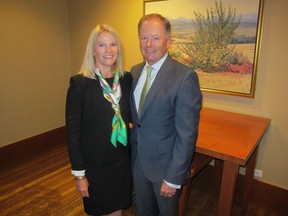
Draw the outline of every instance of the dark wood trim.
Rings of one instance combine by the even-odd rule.
[[[38,156],[54,148],[59,145],[66,145],[66,128],[64,125],[63,127],[57,128],[52,130],[32,137],[16,142],[0,148],[0,167],[1,171],[9,167],[10,168],[19,164],[34,157]]]
[[[260,206],[271,209],[271,210],[288,215],[288,202],[287,204],[288,191],[283,188],[280,188],[270,184],[254,179],[253,186],[253,190],[251,199],[253,203],[255,203]]]
[[[261,207],[265,207],[265,209],[269,209],[284,215],[288,215],[288,206],[287,204],[288,190],[274,186],[256,179],[253,179],[253,188],[251,193],[250,202],[248,204],[254,204]],[[197,186],[203,188],[211,193],[219,194],[219,180],[221,180],[221,161],[215,160],[215,166],[209,165],[192,180],[192,185]],[[244,188],[244,176],[241,174],[239,174],[235,194],[235,199],[238,203],[242,201]]]

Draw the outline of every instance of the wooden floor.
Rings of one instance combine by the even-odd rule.
[[[81,197],[76,191],[74,179],[70,173],[70,168],[66,148],[62,145],[44,154],[32,159],[30,159],[18,166],[0,170],[0,216],[10,215],[17,216],[27,215],[36,216],[53,216],[79,216],[84,215]],[[216,196],[206,191],[202,188],[193,185],[191,191],[189,202],[187,209],[187,216],[212,216],[217,215],[218,201]],[[283,216],[276,213],[256,206],[250,205],[246,213],[242,213],[240,208],[236,201],[233,208],[232,216]],[[132,205],[132,207],[124,211],[124,216],[135,216],[135,209]]]

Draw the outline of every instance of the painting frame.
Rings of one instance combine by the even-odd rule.
[[[225,60],[225,67],[221,65],[221,59],[218,64],[220,69],[218,69],[211,64],[213,69],[206,69],[200,64],[196,64],[196,55],[190,54],[194,57],[190,57],[187,53],[192,53],[187,51],[189,47],[180,50],[181,46],[188,44],[193,47],[196,35],[190,42],[184,42],[180,43],[181,39],[179,35],[177,39],[177,34],[182,36],[183,38],[190,34],[185,34],[188,28],[182,31],[176,23],[175,19],[172,18],[172,12],[164,9],[167,7],[172,7],[177,6],[172,4],[174,0],[143,0],[143,14],[158,13],[170,20],[172,29],[171,33],[172,37],[171,43],[173,52],[169,49],[169,54],[174,58],[189,67],[194,69],[197,73],[199,78],[201,91],[215,93],[253,98],[255,97],[255,92],[258,64],[258,60],[260,49],[264,4],[264,0],[253,0],[254,9],[253,14],[248,14],[252,10],[249,5],[239,5],[241,1],[237,1],[238,7],[231,8],[235,11],[235,16],[239,20],[233,36],[233,44],[231,43],[227,46],[233,50],[233,58],[229,56],[229,61]],[[205,11],[197,10],[196,1],[188,1],[191,4],[183,7],[189,7],[195,3],[194,14],[205,15]],[[214,0],[215,6],[217,1],[219,8],[219,3],[224,4],[227,0]],[[210,5],[206,7],[206,16],[209,9],[214,10]],[[237,14],[237,9],[244,11],[244,16],[241,14]],[[253,16],[253,21],[248,22],[248,15]],[[245,40],[241,41],[238,39],[245,36]],[[206,1],[211,3],[211,0],[202,0],[201,3]],[[224,6],[230,10],[230,5],[224,5]],[[232,2],[236,5],[236,0],[230,0]],[[191,17],[191,22],[196,23]],[[245,7],[247,7],[247,14],[246,14]],[[173,24],[175,24],[175,28],[173,30]],[[191,38],[196,34],[191,34]],[[212,56],[212,54],[207,56],[207,58]],[[176,34],[176,40],[173,39]],[[247,60],[238,60],[243,58]],[[189,17],[184,18],[189,19]]]

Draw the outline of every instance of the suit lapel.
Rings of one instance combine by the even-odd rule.
[[[145,62],[142,63],[136,66],[135,70],[133,71],[135,71],[133,75],[134,75],[133,77],[133,81],[131,89],[131,92],[135,92],[134,91],[138,82],[139,78],[144,66],[145,66]]]
[[[144,66],[145,66],[145,62],[142,63],[136,66],[133,70],[133,79],[131,89],[131,93],[129,94],[131,94],[130,98],[131,98],[133,110],[131,108],[131,112],[134,112],[135,115],[138,116],[135,102],[134,97],[134,91],[138,82],[139,78]]]
[[[167,77],[169,77],[173,69],[172,68],[172,60],[170,56],[169,55],[162,65],[147,95],[145,99],[145,100],[142,111],[142,115],[144,115],[144,114],[153,100],[156,94],[162,87],[166,83],[166,79],[170,79]]]

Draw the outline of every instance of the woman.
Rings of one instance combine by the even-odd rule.
[[[131,182],[130,159],[130,145],[128,142],[128,128],[130,112],[129,107],[129,97],[132,78],[130,73],[124,73],[122,67],[122,49],[120,40],[116,32],[109,25],[98,25],[91,33],[88,42],[84,60],[79,74],[70,78],[70,86],[67,94],[66,109],[66,125],[67,129],[69,157],[71,162],[72,174],[75,176],[77,189],[83,198],[84,208],[85,212],[90,215],[105,215],[122,216],[122,209],[131,206]]]

